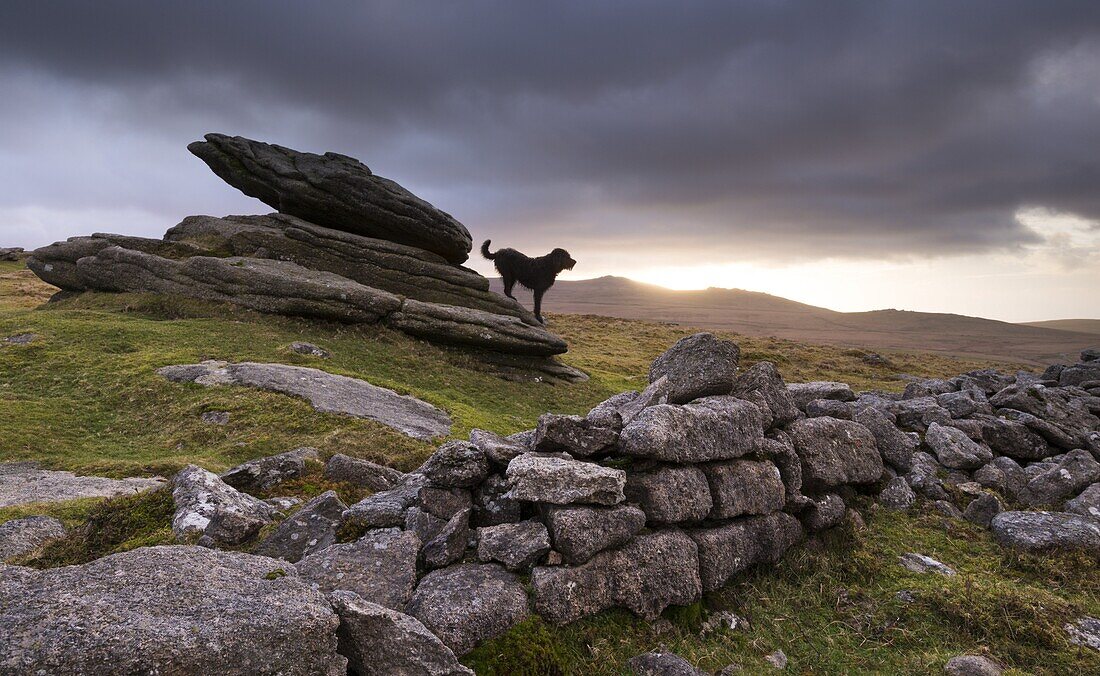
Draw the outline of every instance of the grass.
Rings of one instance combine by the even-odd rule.
[[[0,404],[6,413],[0,423],[0,461],[35,459],[47,467],[112,476],[167,474],[192,461],[215,471],[254,458],[308,445],[412,469],[431,451],[434,445],[416,441],[371,421],[318,413],[305,402],[281,395],[240,388],[208,388],[170,383],[153,373],[158,367],[210,359],[268,361],[313,366],[413,395],[447,410],[454,420],[453,438],[464,438],[474,426],[506,434],[532,427],[542,412],[582,413],[614,392],[643,388],[649,363],[673,342],[694,332],[688,327],[591,316],[552,316],[552,325],[572,346],[563,360],[590,373],[591,381],[572,387],[510,383],[487,374],[468,358],[385,329],[320,323],[261,315],[229,306],[140,294],[91,294],[41,306],[54,289],[33,277],[19,262],[0,266],[0,337],[30,332],[40,337],[27,345],[0,343]],[[741,345],[744,364],[773,360],[788,380],[841,379],[859,388],[902,389],[901,374],[942,377],[990,364],[919,354],[894,354],[888,367],[867,365],[858,350],[731,335]],[[329,348],[334,357],[326,360],[292,353],[287,346],[299,339]],[[225,427],[201,422],[201,414],[208,411],[227,411],[231,420]]]
[[[0,337],[30,332],[40,337],[27,345],[0,344],[0,460],[38,460],[48,467],[114,476],[168,474],[190,461],[217,471],[251,458],[308,445],[412,469],[434,448],[369,421],[317,413],[307,403],[280,395],[239,388],[208,388],[168,383],[153,373],[160,366],[210,359],[273,361],[313,366],[412,394],[447,410],[455,421],[453,437],[465,437],[473,426],[508,433],[531,427],[542,412],[582,413],[612,393],[644,387],[649,362],[676,340],[693,332],[689,327],[591,316],[551,316],[551,327],[571,343],[564,361],[592,375],[588,384],[565,386],[516,384],[490,376],[464,357],[384,329],[324,324],[261,315],[226,306],[137,294],[91,294],[41,306],[53,291],[16,263],[0,263]],[[1071,557],[1033,558],[1006,554],[977,527],[927,514],[899,514],[868,509],[866,530],[842,530],[797,549],[776,566],[748,573],[697,605],[666,611],[667,622],[648,623],[614,610],[558,629],[534,618],[475,650],[463,660],[482,674],[617,674],[631,656],[652,649],[672,650],[711,672],[737,662],[748,673],[774,673],[763,657],[780,648],[790,657],[790,673],[934,673],[955,653],[991,654],[1019,673],[1100,673],[1098,654],[1068,644],[1061,624],[1082,614],[1100,615],[1100,572],[1096,561]],[[69,536],[28,556],[22,563],[43,567],[78,563],[134,547],[171,542],[171,497],[164,489],[138,496],[0,508],[0,522],[32,514],[51,514],[73,529]],[[861,350],[730,335],[741,347],[743,364],[772,360],[789,381],[842,380],[859,389],[901,390],[905,375],[948,376],[994,363],[922,354],[890,353],[887,366],[868,365]],[[332,488],[348,503],[363,497],[362,490],[326,482],[313,462],[307,476],[279,487],[277,493],[307,498]],[[896,565],[897,557],[912,550],[932,556],[959,570],[955,578],[915,575]],[[705,615],[725,608],[751,620],[749,629],[699,635]],[[317,343],[333,352],[330,360],[301,356],[286,349],[295,339]],[[228,426],[202,424],[201,413],[214,410],[230,412]],[[916,599],[907,605],[894,596],[905,589]]]
[[[1061,625],[1084,614],[1100,613],[1100,564],[1084,557],[1018,557],[1000,549],[983,529],[937,517],[875,510],[863,531],[841,530],[827,534],[824,542],[797,548],[775,566],[750,572],[703,600],[707,614],[727,609],[749,620],[749,628],[700,634],[699,608],[670,609],[664,614],[669,623],[648,623],[621,611],[606,612],[557,629],[535,618],[480,646],[462,661],[481,674],[621,674],[629,657],[651,650],[673,651],[702,669],[713,673],[735,662],[747,673],[776,673],[763,658],[779,648],[789,657],[789,673],[858,674],[941,673],[946,660],[961,653],[990,655],[1018,674],[1099,673],[1099,653],[1069,644]],[[957,577],[912,574],[897,564],[898,556],[914,551],[930,555],[957,569]],[[907,604],[895,596],[908,590],[916,600]]]

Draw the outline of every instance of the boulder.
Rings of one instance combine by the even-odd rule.
[[[420,582],[405,611],[420,621],[457,655],[464,655],[481,642],[502,634],[529,616],[527,594],[517,577],[497,564],[463,564],[429,572]]]
[[[1075,498],[1068,500],[1064,506],[1064,511],[1089,517],[1100,520],[1100,483],[1094,483],[1083,491]],[[0,555],[0,559],[4,558]]]
[[[370,532],[355,542],[333,545],[303,558],[296,565],[300,577],[325,593],[340,589],[354,592],[364,599],[392,609],[403,608],[415,586],[417,557],[421,542],[414,532],[402,532],[397,529],[383,529]]]
[[[593,426],[617,431],[622,429],[623,423],[621,410],[640,396],[637,391],[624,391],[605,400],[591,409],[585,417],[589,424]]]
[[[0,524],[0,563],[10,559],[28,554],[51,541],[64,537],[67,531],[64,525],[58,520],[52,517],[36,515],[10,520]]]
[[[218,176],[247,195],[259,199],[276,210],[331,228],[408,245],[435,253],[456,266],[467,260],[472,243],[471,235],[462,224],[392,181],[376,175],[356,159],[335,153],[317,155],[243,138],[210,133],[204,136],[205,141],[190,143],[188,150],[204,161]]]
[[[422,509],[435,516],[445,520],[449,519],[461,510],[472,508],[472,499],[470,491],[460,488],[445,488],[429,485],[421,488],[416,502]]]
[[[646,526],[646,513],[633,505],[618,505],[613,507],[594,507],[588,506],[554,507],[547,509],[545,518],[554,549],[561,554],[566,563],[577,565],[584,563],[601,551],[621,546],[628,542]]]
[[[663,376],[648,385],[644,390],[635,397],[621,405],[617,411],[620,422],[620,430],[633,420],[638,414],[652,406],[669,403],[669,396],[671,392],[671,386],[667,376]]]
[[[624,497],[623,491],[626,481],[626,473],[621,470],[566,458],[526,453],[511,460],[506,473],[512,487],[509,496],[517,500],[564,505],[578,503],[613,505],[623,501]]]
[[[662,404],[644,409],[625,426],[620,436],[619,451],[624,455],[678,463],[691,463],[731,459],[759,451],[763,441],[762,414],[751,402],[731,397],[712,397],[682,406]]]
[[[783,509],[786,499],[786,490],[778,469],[771,461],[738,460],[710,463],[703,466],[713,502],[713,507],[710,513],[711,519],[725,519],[743,515],[765,514]]]
[[[759,362],[746,370],[736,378],[730,395],[751,401],[762,408],[761,404],[765,405],[772,415],[772,426],[784,426],[801,416],[799,410],[791,396],[787,386],[775,365],[770,362]]]
[[[828,493],[816,499],[812,499],[800,515],[801,521],[808,531],[816,532],[840,525],[846,513],[846,506],[842,498],[834,493]]]
[[[948,659],[943,672],[949,676],[1000,676],[1004,671],[1002,667],[988,657],[973,655],[961,655]]]
[[[1074,623],[1065,623],[1064,628],[1067,633],[1069,642],[1075,645],[1088,647],[1094,650],[1100,651],[1100,618],[1090,617],[1080,617]]]
[[[1100,481],[1100,463],[1095,460],[1087,450],[1079,449],[1068,453],[1053,467],[1028,481],[1026,489],[1027,502],[1032,505],[1053,505],[1075,495],[1091,484]]]
[[[570,566],[536,567],[532,572],[531,581],[536,612],[554,624],[565,624],[611,607],[624,607],[649,620],[655,619],[668,605],[687,605],[699,599],[701,594],[697,548],[690,538],[678,530],[663,530],[636,537],[620,549],[601,552],[582,565]]]
[[[905,511],[912,507],[916,500],[916,496],[912,489],[903,477],[899,477],[892,478],[887,485],[879,494],[877,498],[877,502],[887,508],[898,511]]]
[[[691,663],[679,656],[672,653],[656,652],[649,652],[635,656],[628,661],[627,665],[634,676],[709,676],[709,673],[695,668]]]
[[[1022,412],[1042,421],[1046,425],[1032,425],[1032,418],[1019,418],[1051,443],[1067,450],[1084,447],[1086,436],[1100,428],[1100,419],[1092,413],[1083,398],[1076,395],[1071,388],[1016,384],[1005,388],[993,396],[989,401],[993,406]]]
[[[625,496],[644,511],[646,521],[652,524],[670,524],[703,520],[710,514],[713,507],[711,491],[706,474],[697,466],[688,465],[678,466],[659,466],[646,472],[628,473],[625,489]]]
[[[895,402],[890,409],[895,416],[896,425],[903,431],[924,433],[933,422],[943,425],[949,424],[953,419],[949,411],[939,405],[933,397],[923,397]]]
[[[82,564],[0,577],[0,621],[5,639],[0,641],[0,672],[15,674],[198,674],[307,676],[342,673],[346,662],[336,651],[338,619],[326,598],[299,579],[292,564],[281,564],[269,558],[189,546],[166,546],[136,549]]]
[[[1092,361],[1079,363],[1074,365],[1068,365],[1060,371],[1058,378],[1058,385],[1062,387],[1079,386],[1084,387],[1088,383],[1100,380],[1100,362]]]
[[[437,517],[417,507],[412,507],[405,514],[405,520],[404,529],[416,534],[422,543],[427,543],[437,537],[450,520]]]
[[[509,462],[518,455],[530,450],[527,444],[480,429],[473,429],[470,434],[469,441],[483,451],[490,462],[494,467],[502,469],[506,468]]]
[[[399,527],[404,525],[407,511],[412,506],[427,483],[426,478],[419,474],[407,474],[399,485],[392,489],[376,493],[351,506],[343,515],[343,522],[359,528],[372,528]]]
[[[820,399],[833,400],[845,402],[853,401],[857,398],[850,387],[844,383],[825,381],[816,381],[805,383],[793,383],[787,385],[788,393],[795,406],[801,410],[805,410],[806,405],[811,401]]]
[[[192,382],[206,386],[239,385],[277,392],[307,400],[317,410],[324,413],[337,413],[374,420],[415,438],[426,440],[450,434],[451,420],[445,412],[421,400],[373,385],[363,380],[329,373],[316,369],[282,364],[245,362],[234,364],[209,360],[200,364],[162,367],[156,372],[172,382]]]
[[[892,420],[884,413],[877,409],[869,407],[857,412],[853,419],[871,432],[875,439],[876,446],[885,463],[900,473],[907,473],[912,467],[913,454],[919,445],[919,441],[898,429]]]
[[[453,652],[418,620],[411,616],[364,600],[352,592],[337,590],[328,597],[340,619],[338,635],[340,653],[348,659],[348,667],[351,672],[362,676],[400,674],[414,674],[428,676],[473,676],[473,671],[461,665]]]
[[[994,369],[983,369],[970,371],[953,379],[958,386],[960,390],[970,386],[982,390],[987,396],[994,394],[1012,383],[1015,378]]]
[[[804,410],[807,417],[831,417],[839,419],[851,420],[855,412],[855,406],[850,402],[846,402],[828,399],[815,399],[806,403]]]
[[[102,498],[136,494],[163,486],[164,480],[160,478],[139,478],[115,479],[91,476],[78,476],[70,472],[38,469],[36,463],[0,463],[0,508],[23,504],[43,502],[58,502],[84,498]]]
[[[22,260],[24,253],[24,249],[21,247],[0,247],[0,261],[17,261]]]
[[[302,447],[284,453],[255,459],[234,467],[221,475],[221,480],[236,489],[247,492],[260,492],[265,491],[284,481],[302,476],[305,472],[305,459],[318,459],[319,450],[309,447]]]
[[[789,436],[781,430],[770,430],[767,434],[760,452],[761,456],[770,460],[777,466],[786,490],[787,501],[797,500],[801,496],[802,482],[802,474],[801,461]]]
[[[953,418],[965,418],[976,413],[991,414],[992,409],[984,392],[975,388],[971,388],[954,392],[943,393],[935,397],[937,404],[947,410]]]
[[[367,460],[351,457],[337,452],[325,463],[324,478],[329,481],[352,484],[366,488],[372,491],[383,491],[392,489],[402,481],[404,474],[396,470]]]
[[[505,524],[478,529],[478,546],[477,551],[478,559],[484,563],[499,562],[511,571],[525,571],[540,561],[549,551],[551,546],[547,527],[537,520],[529,520],[517,523]]]
[[[294,341],[287,347],[293,352],[307,356],[311,356],[326,359],[331,358],[332,354],[327,350],[321,347],[311,343],[300,341]]]
[[[670,388],[667,400],[673,404],[686,403],[698,398],[715,395],[725,395],[731,392],[738,368],[740,353],[738,346],[731,341],[719,339],[712,334],[703,332],[681,339],[653,362],[649,371],[649,382],[653,383],[662,377],[668,377]]]
[[[184,540],[195,538],[207,540],[211,545],[220,546],[240,545],[250,539],[265,525],[274,519],[275,511],[272,506],[263,501],[238,491],[225,483],[216,475],[195,465],[188,465],[177,474],[172,482],[172,495],[176,510],[172,522],[172,529],[177,539]]]
[[[826,417],[797,420],[788,427],[788,433],[802,462],[802,476],[804,484],[815,489],[841,486],[845,484],[871,483],[878,480],[883,472],[883,464],[873,436],[867,428],[855,422]]]
[[[941,465],[951,469],[976,469],[993,459],[993,455],[989,448],[974,442],[962,430],[933,422],[928,428],[925,438],[925,443],[932,451]]]
[[[734,575],[757,564],[776,561],[792,546],[802,539],[803,531],[797,519],[783,511],[767,515],[741,518],[720,526],[690,530],[686,533],[698,548],[699,572],[703,590],[709,592],[720,588]]]
[[[1004,511],[992,518],[991,529],[995,539],[1003,546],[1026,551],[1039,551],[1051,549],[1080,550],[1100,556],[1100,522],[1093,519],[1075,514],[1044,512]]]
[[[916,451],[913,456],[913,465],[911,471],[904,476],[908,484],[918,493],[931,500],[945,500],[949,497],[938,475],[943,468],[933,456],[922,451]]]
[[[904,400],[928,397],[935,397],[941,394],[956,391],[957,385],[948,380],[940,379],[919,379],[908,383],[903,392],[902,399]]]
[[[469,488],[479,485],[488,475],[490,471],[488,459],[484,451],[475,445],[465,441],[453,441],[440,446],[423,464],[417,471],[428,479],[429,483],[435,486],[450,488]]]
[[[971,501],[963,512],[963,517],[967,520],[980,526],[988,528],[993,518],[1003,510],[1003,506],[1001,502],[995,495],[988,493],[984,493]]]
[[[946,576],[956,576],[956,571],[943,563],[925,555],[917,553],[908,553],[899,557],[900,564],[904,567],[912,572],[920,574],[929,573],[935,573]]]
[[[1002,456],[996,458],[973,472],[973,479],[985,488],[993,489],[1014,500],[1018,500],[1028,480],[1023,468],[1011,458]]]
[[[471,510],[466,508],[453,515],[439,531],[433,539],[425,543],[421,551],[422,560],[427,568],[441,568],[461,560],[467,547],[469,536],[469,523]]]
[[[614,429],[593,424],[587,417],[551,414],[540,416],[531,447],[534,451],[550,453],[565,452],[577,457],[589,457],[608,450],[618,441],[619,433]]]
[[[484,527],[517,522],[521,519],[521,504],[509,496],[510,487],[507,480],[501,474],[491,474],[473,493],[473,509],[472,522],[475,526]]]
[[[1050,456],[1053,452],[1044,438],[1034,432],[1022,422],[996,417],[990,417],[982,428],[982,439],[995,454],[1022,460],[1035,460]]]
[[[254,553],[295,563],[304,557],[333,545],[336,540],[336,530],[346,506],[333,491],[326,491],[305,504],[296,512],[285,520],[255,548]]]

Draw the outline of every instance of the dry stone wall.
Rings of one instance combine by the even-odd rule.
[[[843,383],[786,384],[771,363],[739,371],[737,346],[703,334],[686,338],[659,358],[646,391],[617,394],[582,416],[545,414],[534,429],[505,437],[476,429],[467,441],[446,442],[415,471],[405,474],[336,454],[329,460],[326,475],[360,482],[376,492],[354,505],[345,505],[332,493],[322,494],[283,519],[283,503],[260,501],[233,487],[267,486],[299,475],[313,449],[302,449],[230,470],[220,478],[199,468],[186,468],[172,483],[178,512],[174,524],[181,538],[211,547],[249,547],[305,587],[326,594],[340,622],[338,651],[355,668],[369,656],[386,656],[375,668],[420,673],[467,673],[456,658],[536,613],[550,623],[565,624],[610,608],[624,608],[652,620],[669,606],[691,604],[753,566],[773,562],[816,533],[859,518],[849,505],[861,494],[888,509],[909,509],[920,499],[988,528],[1002,545],[1028,551],[1075,548],[1100,556],[1100,379],[1100,361],[1091,350],[1079,362],[1038,375],[975,371],[947,380],[913,380],[902,395],[854,392]],[[39,574],[8,567],[0,591],[34,607]],[[49,648],[23,649],[17,640],[0,657],[0,664],[42,665]]]

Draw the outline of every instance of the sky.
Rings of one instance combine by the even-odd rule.
[[[676,288],[741,287],[843,311],[892,308],[978,315],[1013,321],[1100,316],[1100,2],[981,0],[626,2],[581,1],[207,2],[13,0],[0,5],[0,246],[34,247],[92,231],[157,236],[189,214],[265,213],[270,209],[219,181],[185,146],[208,131],[240,135],[309,151],[347,153],[455,216],[475,237],[537,255],[561,245],[580,262],[564,279],[616,275]],[[468,265],[487,275],[493,270],[475,253]]]

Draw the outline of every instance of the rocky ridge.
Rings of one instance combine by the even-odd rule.
[[[274,529],[264,527],[281,520],[275,509],[194,466],[174,480],[180,538],[213,547],[246,546],[269,555],[266,574],[329,596],[329,630],[339,637],[338,654],[360,665],[366,655],[386,655],[394,664],[374,664],[375,669],[407,669],[410,656],[423,655],[419,673],[464,673],[456,658],[535,613],[559,625],[617,606],[653,620],[669,605],[688,605],[753,566],[776,561],[803,540],[861,516],[849,504],[861,493],[888,509],[908,509],[921,499],[987,527],[1002,546],[1035,552],[1069,548],[1100,556],[1100,523],[1091,504],[1100,492],[1100,383],[1078,378],[1098,364],[1086,351],[1080,363],[1038,376],[977,370],[948,380],[913,381],[904,394],[856,393],[836,382],[787,385],[773,366],[738,371],[738,351],[709,337],[692,336],[665,352],[646,392],[615,395],[584,416],[545,415],[535,430],[506,437],[475,429],[468,441],[446,442],[414,472],[403,474],[353,465],[339,454],[329,461],[334,475],[365,477],[378,492],[346,508],[331,494],[321,495]],[[50,623],[29,624],[16,611],[14,640],[0,650],[0,663],[47,668],[70,640]],[[85,573],[93,579],[107,559],[57,573],[5,567],[0,595],[48,606],[62,584],[77,585]],[[125,636],[109,645],[81,644],[92,656],[128,650],[160,665],[188,665],[158,643],[137,643]],[[282,460],[227,471],[224,478],[246,475],[250,485],[275,486],[288,470]],[[669,381],[702,371],[682,360],[710,361],[724,374],[699,386]],[[914,551],[898,564],[950,575],[947,567]],[[181,547],[129,551],[126,561],[159,560]],[[226,552],[216,565],[227,566],[234,556],[255,580],[254,556]],[[305,546],[288,546],[292,533],[306,538]],[[391,650],[397,640],[410,642],[408,651]],[[321,608],[302,617],[328,617]],[[702,398],[681,401],[693,390]]]

